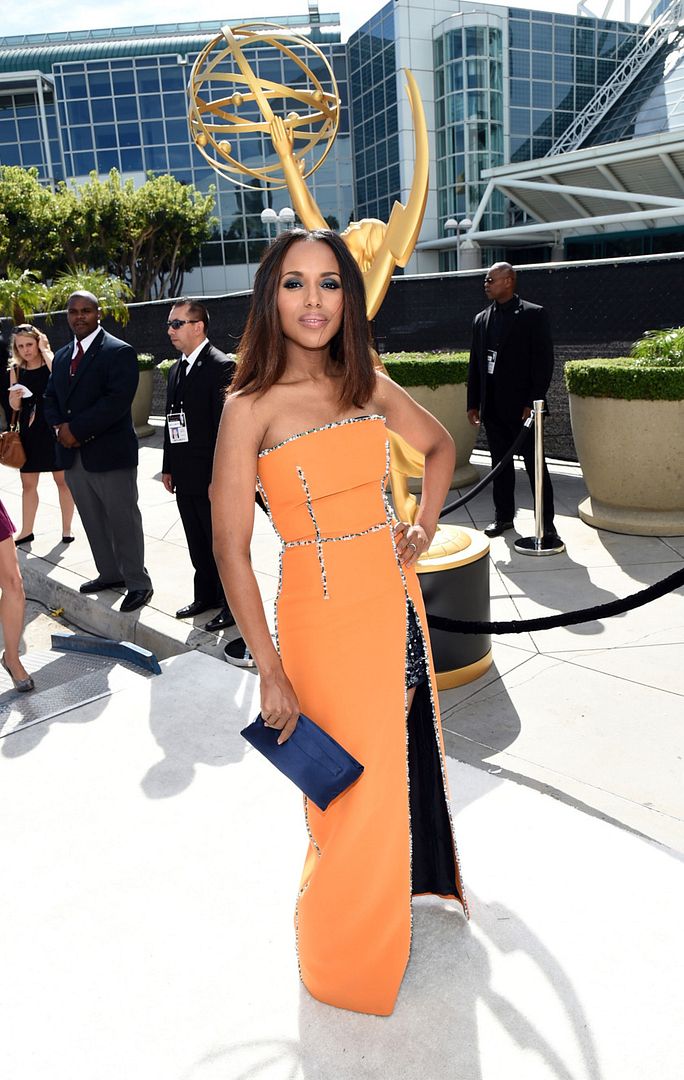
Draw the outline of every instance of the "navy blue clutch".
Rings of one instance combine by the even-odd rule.
[[[254,722],[241,731],[241,735],[296,785],[310,799],[322,810],[326,809],[330,802],[357,780],[363,771],[363,766],[327,733],[304,714],[300,715],[293,735],[283,745],[278,745],[279,730],[266,726],[260,714]]]

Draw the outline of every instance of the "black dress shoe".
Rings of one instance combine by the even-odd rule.
[[[153,595],[153,590],[151,589],[141,589],[128,591],[123,601],[119,610],[122,612],[130,612],[134,611],[148,603]]]
[[[484,533],[486,536],[491,538],[496,537],[513,528],[513,521],[501,521],[495,520],[484,529]]]
[[[235,619],[232,613],[228,607],[224,606],[218,614],[205,625],[205,630],[216,633],[221,630],[235,625]]]
[[[15,540],[15,545],[17,546],[21,544],[33,542],[34,538],[34,533],[26,534],[26,535]]]
[[[220,605],[214,601],[196,600],[191,603],[177,610],[175,617],[178,619],[190,618],[203,613],[208,610]]]
[[[123,580],[109,581],[105,581],[99,577],[85,582],[81,585],[79,591],[83,594],[87,594],[104,591],[108,589],[119,588],[124,587],[125,583]]]

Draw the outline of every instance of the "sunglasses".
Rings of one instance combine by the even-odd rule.
[[[166,322],[167,328],[176,330],[180,329],[183,325],[201,322],[203,320],[179,319],[177,318]]]

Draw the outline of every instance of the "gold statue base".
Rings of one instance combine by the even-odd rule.
[[[421,558],[416,566],[428,617],[432,615],[459,620],[486,622],[490,619],[489,561],[489,541],[483,532],[452,525],[440,525],[429,550]],[[430,638],[439,691],[469,683],[484,674],[492,664],[491,635],[483,633],[468,634],[430,628]]]

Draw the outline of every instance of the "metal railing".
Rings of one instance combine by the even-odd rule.
[[[573,122],[557,140],[545,156],[550,157],[579,148],[588,135],[666,41],[669,34],[679,26],[682,18],[682,0],[673,0],[669,7],[656,19],[625,59],[619,64],[613,74],[578,115]]]

